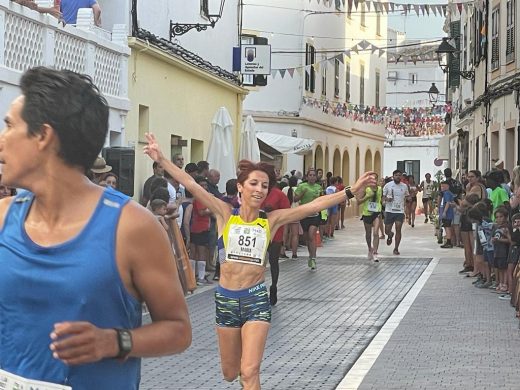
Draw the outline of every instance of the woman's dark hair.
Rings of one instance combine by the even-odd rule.
[[[237,183],[237,179],[231,179],[226,182],[226,194],[230,196],[233,196],[237,194],[238,192]]]
[[[119,180],[118,176],[114,173],[113,172],[109,172],[103,175],[101,180],[105,180],[109,177],[111,177],[111,176],[115,178],[117,182]]]
[[[260,171],[266,173],[268,177],[269,181],[269,191],[276,183],[276,177],[273,166],[269,164],[262,162],[254,163],[248,160],[241,160],[238,165],[239,175],[238,173],[237,182],[243,185],[249,176],[253,171]]]
[[[294,194],[293,187],[296,187],[298,184],[298,178],[294,176],[290,176],[288,184],[289,188],[287,194],[290,204],[292,204],[294,200]]]
[[[476,170],[470,170],[469,173],[471,173],[478,179],[480,179],[482,175],[481,172],[482,171]]]
[[[161,187],[157,187],[154,192],[153,190],[150,200],[150,202],[151,202],[156,199],[161,199],[168,203],[170,199],[170,196],[168,191],[167,188]]]
[[[105,99],[94,84],[89,76],[80,74],[67,70],[59,70],[42,67],[35,67],[27,71],[21,78],[20,85],[24,100],[21,116],[28,126],[28,133],[33,136],[40,134],[44,125],[52,127],[59,141],[59,148],[58,155],[67,165],[81,167],[85,172],[91,167],[103,147],[108,131],[109,108]]]
[[[159,178],[154,179],[150,185],[150,193],[153,194],[157,188],[163,188],[167,189],[168,185],[166,179],[157,177]]]

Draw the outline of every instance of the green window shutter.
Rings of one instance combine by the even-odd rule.
[[[450,37],[455,38],[455,46],[458,52],[450,56],[449,61],[449,78],[448,82],[450,87],[456,87],[460,85],[460,48],[461,26],[460,21],[450,22]]]

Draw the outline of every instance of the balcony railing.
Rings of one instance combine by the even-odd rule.
[[[8,0],[0,0],[0,66],[11,71],[22,72],[34,66],[47,66],[59,69],[66,69],[90,75],[103,94],[118,98],[126,99],[128,94],[127,65],[130,50],[127,44],[126,25],[114,25],[112,32],[103,30],[94,26],[90,9],[81,9],[78,15],[78,21],[76,26],[63,26],[53,17],[47,14],[41,14],[35,11]]]

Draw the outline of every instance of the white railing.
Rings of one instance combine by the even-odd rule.
[[[34,66],[47,66],[59,69],[67,69],[90,75],[103,94],[119,98],[127,98],[128,88],[127,73],[130,50],[127,45],[125,25],[115,25],[111,32],[95,27],[89,14],[91,9],[82,9],[78,16],[78,26],[64,26],[58,23],[58,19],[46,14],[42,14],[8,0],[0,0],[0,66],[8,70],[22,72]]]

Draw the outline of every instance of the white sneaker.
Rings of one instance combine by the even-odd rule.
[[[379,262],[378,254],[375,252],[373,254],[373,261],[375,262]]]
[[[368,252],[367,258],[369,259],[367,260],[374,260],[373,250],[372,252],[371,248]]]

